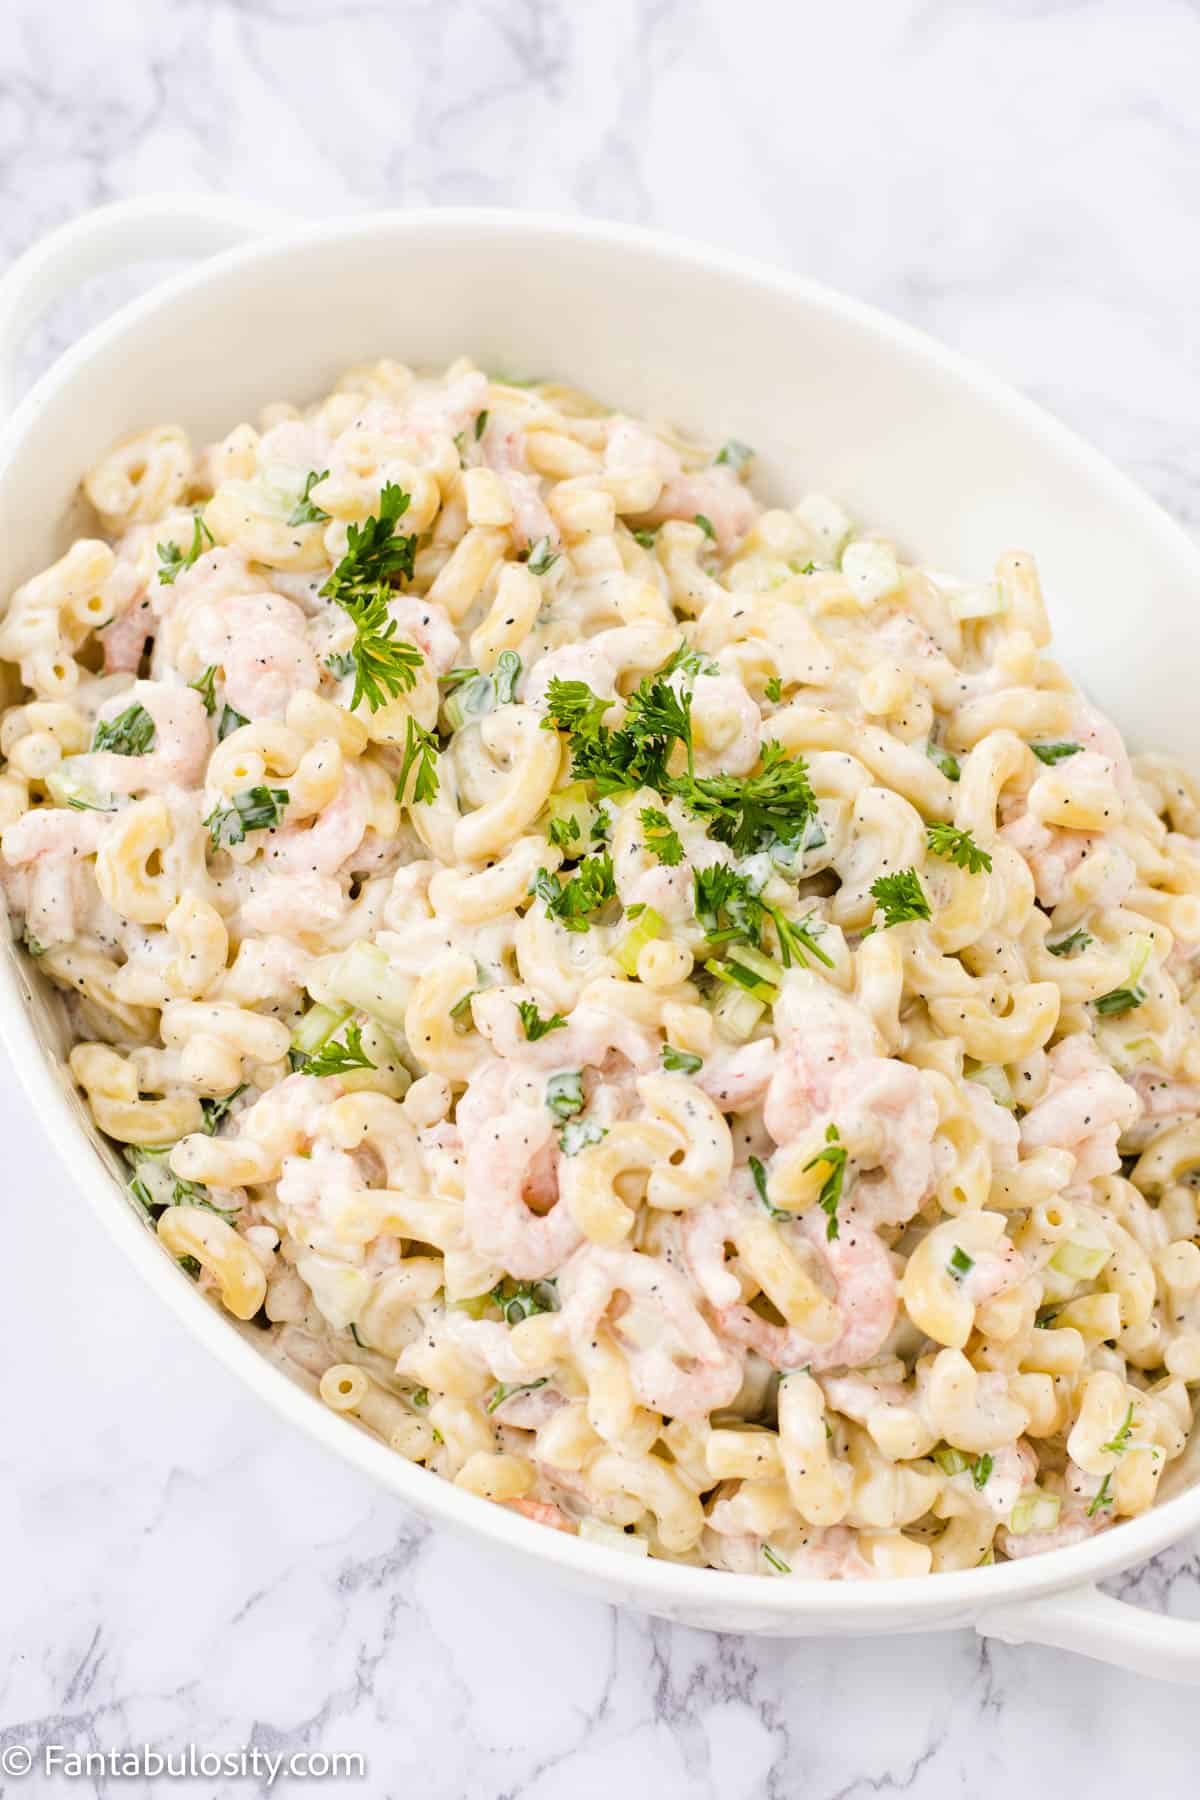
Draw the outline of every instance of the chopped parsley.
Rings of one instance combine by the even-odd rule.
[[[730,439],[721,448],[714,459],[714,464],[720,466],[728,466],[736,472],[740,470],[752,460],[756,454],[753,448],[736,439]]]
[[[912,920],[930,920],[931,910],[916,871],[911,868],[880,877],[871,886],[870,892],[884,914],[884,929]]]
[[[216,702],[214,684],[218,669],[217,665],[209,665],[196,680],[188,684],[190,688],[200,694],[205,706],[206,713],[210,716],[216,711]]]
[[[549,537],[542,537],[533,546],[529,554],[527,566],[530,572],[538,576],[545,575],[559,558],[559,553],[552,550]]]
[[[1082,951],[1094,941],[1092,935],[1080,927],[1066,937],[1053,944],[1047,943],[1046,950],[1055,957],[1070,957],[1077,951]]]
[[[710,540],[716,542],[716,531],[710,519],[705,514],[697,513],[694,517],[694,522]]]
[[[563,1154],[567,1156],[574,1156],[583,1149],[601,1141],[607,1134],[607,1129],[592,1119],[572,1119],[565,1124],[559,1135],[559,1144]]]
[[[193,517],[193,532],[191,544],[187,551],[183,552],[172,542],[155,544],[159,560],[158,579],[161,584],[173,585],[179,574],[191,568],[205,550],[205,539],[211,548],[216,542],[198,511]]]
[[[748,1159],[748,1166],[759,1201],[772,1219],[785,1221],[793,1219],[794,1215],[783,1209],[778,1208],[770,1201],[768,1193],[768,1179],[764,1165],[758,1157],[752,1155]]]
[[[559,1300],[555,1281],[549,1278],[530,1282],[507,1279],[498,1284],[488,1296],[500,1309],[506,1321],[511,1327],[529,1317],[559,1310]]]
[[[950,752],[931,742],[926,746],[926,755],[949,781],[956,783],[961,779],[961,766],[958,759]]]
[[[343,680],[355,673],[356,664],[353,654],[349,652],[335,652],[325,658],[325,665],[337,679]]]
[[[546,1105],[553,1115],[563,1121],[569,1120],[582,1112],[584,1103],[581,1071],[563,1071],[552,1077],[546,1086],[545,1099]]]
[[[662,1048],[662,1061],[664,1069],[669,1072],[679,1072],[689,1075],[697,1073],[703,1067],[703,1058],[697,1054],[681,1050],[666,1042]]]
[[[555,818],[550,820],[547,827],[547,835],[550,843],[567,854],[571,854],[571,846],[575,839],[581,839],[581,830],[578,819],[572,815],[565,818]]]
[[[321,508],[310,498],[312,488],[327,479],[330,470],[319,471],[309,470],[300,496],[287,522],[290,526],[327,522],[331,516]]]
[[[632,534],[636,542],[644,549],[652,551],[656,548],[657,531],[648,529],[636,529]]]
[[[207,1135],[215,1135],[229,1112],[233,1103],[245,1090],[247,1084],[243,1083],[224,1096],[202,1099],[200,1103],[203,1117],[202,1128]]]
[[[562,1015],[556,1012],[545,1019],[540,1013],[535,1003],[520,1000],[517,1004],[526,1040],[530,1042],[536,1042],[555,1030],[565,1028],[567,1021]]]
[[[657,858],[660,863],[669,867],[677,867],[683,860],[683,846],[667,815],[659,809],[647,806],[640,811],[639,820],[644,830],[646,846]]]
[[[218,741],[222,741],[233,732],[243,727],[249,723],[248,719],[226,703],[223,707],[217,730]]]
[[[780,1573],[791,1574],[791,1566],[776,1553],[769,1544],[764,1543],[761,1548],[764,1559],[775,1569]]]
[[[489,409],[482,409],[476,416],[474,424],[474,438],[476,442],[480,440],[487,425],[489,417]]]
[[[975,1260],[957,1244],[953,1249],[947,1265],[948,1272],[955,1281],[960,1282],[968,1275],[975,1265]]]
[[[774,675],[767,680],[764,687],[764,692],[766,699],[775,704],[781,703],[782,697],[782,682],[780,676]]]
[[[819,1192],[817,1204],[827,1217],[826,1237],[831,1242],[839,1237],[838,1209],[843,1192],[847,1155],[847,1149],[841,1142],[836,1124],[830,1123],[826,1129],[824,1147],[804,1165],[805,1173],[820,1164],[828,1165],[829,1171]]]
[[[1060,741],[1041,744],[1030,744],[1030,748],[1039,761],[1048,766],[1052,766],[1082,751],[1083,746],[1077,742]]]
[[[257,785],[234,796],[231,806],[217,806],[203,822],[208,829],[213,849],[225,848],[242,842],[250,831],[275,828],[281,821],[289,796],[287,789]]]
[[[373,1069],[377,1066],[369,1059],[363,1048],[361,1038],[361,1027],[352,1021],[346,1026],[344,1044],[329,1039],[307,1062],[304,1073],[314,1076],[329,1076],[341,1074],[354,1069]]]
[[[428,804],[436,798],[439,791],[439,780],[437,772],[437,740],[432,731],[420,726],[411,714],[407,719],[405,750],[396,788],[396,797],[403,802],[410,772],[415,767],[416,775],[410,804]]]
[[[989,1453],[983,1453],[975,1460],[972,1471],[973,1484],[976,1489],[982,1491],[991,1475],[994,1465],[994,1457]]]
[[[572,933],[583,933],[590,929],[591,916],[616,896],[612,857],[605,851],[586,857],[566,881],[542,867],[537,871],[530,892],[543,901],[548,916]]]
[[[927,846],[931,854],[945,859],[973,874],[992,870],[991,854],[979,847],[969,832],[944,823],[936,823],[927,827],[926,836]]]
[[[125,757],[145,755],[154,745],[156,736],[155,721],[143,706],[135,702],[115,717],[97,724],[92,746],[93,751],[108,751]]]
[[[729,846],[737,857],[746,857],[777,842],[794,842],[817,809],[804,758],[789,759],[779,743],[769,742],[763,746],[760,770],[743,778],[720,775],[687,779],[680,796],[691,811],[705,821],[709,836]]]
[[[774,927],[781,959],[786,968],[794,962],[806,967],[810,956],[830,968],[834,965],[816,941],[818,927],[788,918],[774,905],[764,900],[750,878],[723,864],[712,864],[707,869],[693,871],[694,909],[710,943],[721,944],[744,942],[761,949],[765,921]]]
[[[381,490],[378,513],[348,527],[346,552],[320,590],[321,596],[335,601],[353,621],[357,634],[350,652],[354,660],[355,680],[351,709],[364,700],[372,713],[413,686],[423,658],[417,647],[396,637],[397,625],[387,614],[395,580],[412,577],[417,538],[395,534],[396,524],[408,509],[410,496],[390,481]]]

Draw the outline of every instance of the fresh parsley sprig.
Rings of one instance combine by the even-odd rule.
[[[321,471],[309,470],[307,474],[301,494],[287,521],[290,526],[298,526],[304,524],[329,522],[330,514],[317,505],[311,498],[311,489],[328,478],[329,469]]]
[[[932,917],[930,906],[915,869],[910,868],[880,877],[872,885],[870,891],[884,915],[884,927],[888,928],[913,920],[928,920]]]
[[[193,517],[193,532],[191,544],[187,551],[181,551],[174,542],[156,543],[156,549],[159,560],[158,579],[161,584],[173,585],[179,574],[191,568],[207,547],[214,547],[215,540],[199,511]]]
[[[316,1077],[338,1075],[356,1069],[373,1069],[377,1067],[363,1050],[361,1028],[355,1021],[346,1026],[344,1044],[332,1039],[326,1042],[304,1065],[304,1073]]]
[[[826,1237],[831,1242],[839,1237],[838,1208],[842,1197],[846,1170],[847,1148],[841,1143],[837,1125],[831,1122],[826,1128],[825,1143],[821,1150],[804,1165],[805,1173],[820,1165],[827,1166],[829,1171],[822,1184],[817,1203],[827,1218]]]
[[[605,851],[584,858],[566,881],[540,867],[529,891],[543,901],[548,916],[573,933],[583,933],[590,929],[591,916],[617,895],[611,855]]]
[[[405,749],[396,787],[396,798],[402,802],[408,797],[410,804],[427,804],[435,799],[439,791],[439,779],[437,771],[438,743],[434,732],[423,727],[410,715],[407,721]],[[416,774],[411,796],[406,796],[409,773],[415,768]]]
[[[396,535],[396,525],[408,508],[410,496],[395,483],[386,483],[381,493],[378,513],[348,527],[346,552],[319,591],[342,608],[355,624],[356,636],[350,652],[354,660],[355,682],[351,704],[353,710],[364,698],[370,711],[378,711],[388,700],[412,689],[424,657],[414,645],[397,637],[397,624],[387,615],[396,580],[412,577],[417,540],[416,535]]]
[[[643,828],[646,846],[665,867],[677,867],[683,860],[683,846],[666,813],[657,808],[645,807],[639,812],[639,820]]]
[[[948,861],[972,874],[992,870],[992,859],[990,853],[980,847],[968,831],[943,823],[933,823],[926,828],[926,841],[930,853]]]
[[[535,1003],[526,1001],[518,1001],[517,1006],[521,1019],[526,1040],[530,1042],[538,1041],[554,1031],[565,1028],[567,1021],[562,1015],[556,1012],[547,1017],[543,1017]]]
[[[209,831],[213,849],[225,848],[242,842],[250,831],[275,828],[281,822],[289,797],[287,788],[273,788],[259,784],[235,795],[230,806],[217,806],[203,822]]]
[[[92,746],[93,751],[108,751],[124,757],[142,756],[153,748],[156,737],[156,726],[153,718],[140,703],[135,702],[113,718],[97,723]]]
[[[834,964],[817,943],[815,930],[808,922],[789,919],[773,904],[764,900],[749,877],[722,863],[693,871],[694,909],[710,943],[721,944],[744,942],[761,949],[765,924],[769,922],[775,931],[781,960],[786,968],[794,962],[806,967],[810,956],[830,968]]]

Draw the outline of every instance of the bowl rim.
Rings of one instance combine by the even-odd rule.
[[[1002,1565],[884,1581],[847,1582],[795,1576],[783,1581],[627,1554],[543,1527],[457,1487],[338,1418],[266,1356],[166,1257],[105,1166],[74,1106],[64,1065],[39,1041],[12,946],[0,980],[0,1035],[41,1125],[113,1240],[198,1341],[280,1415],[327,1449],[396,1494],[416,1512],[574,1575],[593,1589],[621,1587],[623,1602],[669,1612],[751,1613],[781,1621],[810,1618],[864,1630],[894,1628],[897,1614],[914,1628],[972,1619],[987,1611],[1092,1581],[1146,1559],[1200,1524],[1200,1484],[1082,1543]],[[537,238],[562,254],[583,243],[669,266],[675,274],[720,278],[847,323],[926,373],[942,376],[1035,437],[1056,456],[1069,461],[1125,512],[1133,511],[1184,573],[1200,580],[1200,546],[1135,481],[1053,415],[966,356],[872,305],[768,263],[646,227],[506,208],[448,207],[381,211],[280,227],[157,283],[85,333],[41,375],[0,428],[0,488],[29,423],[89,364],[134,341],[143,321],[169,311],[182,294],[229,288],[254,270],[304,249],[327,249],[372,237],[408,237],[431,249],[471,239],[480,254],[516,236]]]

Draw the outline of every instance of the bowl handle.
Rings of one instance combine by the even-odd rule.
[[[1093,1586],[1086,1585],[1020,1603],[988,1609],[975,1620],[978,1634],[1015,1645],[1033,1643],[1077,1653],[1144,1676],[1200,1686],[1200,1622],[1166,1617],[1109,1596]]]
[[[208,256],[294,223],[281,213],[225,197],[198,195],[156,195],[102,206],[71,220],[27,249],[0,278],[0,420],[12,410],[18,351],[32,325],[50,307],[76,289],[83,281],[114,268],[160,258]]]

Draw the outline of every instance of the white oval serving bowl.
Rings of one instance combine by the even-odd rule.
[[[82,470],[117,436],[158,420],[183,423],[195,441],[218,437],[270,400],[318,397],[349,364],[382,356],[433,365],[465,352],[490,369],[567,378],[624,410],[664,417],[713,439],[736,435],[759,449],[755,488],[773,499],[826,490],[933,565],[979,579],[1001,549],[1021,545],[1037,554],[1063,660],[1133,739],[1200,762],[1195,684],[1183,650],[1200,581],[1200,553],[1163,512],[1117,470],[1030,403],[914,331],[805,280],[627,227],[490,211],[445,210],[375,215],[300,227],[215,199],[159,198],[111,206],[71,223],[26,254],[0,281],[0,391],[7,391],[21,335],[40,311],[104,268],[176,254],[213,258],[152,290],[75,344],[16,407],[0,432],[0,595],[48,563],[81,527],[75,494]],[[593,1595],[699,1627],[780,1635],[897,1633],[964,1624],[1011,1642],[1040,1641],[1148,1673],[1200,1684],[1200,1624],[1157,1617],[1099,1593],[1092,1585],[1200,1527],[1200,1490],[1177,1465],[1173,1498],[1089,1542],[1021,1562],[916,1580],[843,1584],[739,1576],[626,1556],[538,1526],[454,1488],[332,1414],[261,1355],[252,1332],[219,1315],[163,1251],[126,1194],[117,1158],[99,1139],[63,1068],[63,1044],[53,1005],[11,950],[0,961],[0,1031],[40,1122],[77,1186],[129,1257],[192,1331],[276,1410],[427,1516],[547,1565]]]

